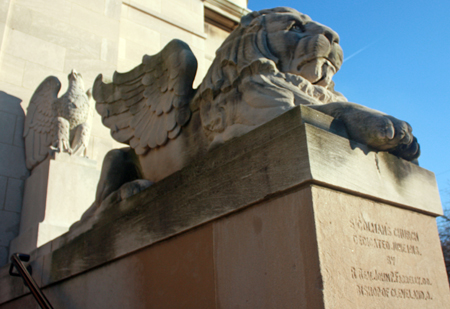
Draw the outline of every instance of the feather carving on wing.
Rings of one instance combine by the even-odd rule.
[[[26,155],[26,164],[28,169],[31,169],[47,157],[49,149],[53,142],[55,137],[55,132],[54,128],[55,124],[55,118],[54,111],[52,107],[53,103],[57,98],[58,93],[61,87],[60,81],[55,76],[49,76],[41,83],[34,93],[32,97],[27,110],[27,114],[24,126],[24,132]]]
[[[139,156],[146,153],[152,149],[163,146],[170,140],[176,138],[180,133],[183,126],[189,121],[191,114],[189,103],[194,93],[192,86],[197,68],[196,58],[186,43],[178,40],[173,40],[159,53],[152,56],[145,55],[141,64],[129,72],[125,73],[115,72],[112,83],[106,84],[102,82],[102,75],[98,76],[94,84],[94,89],[93,93],[97,110],[102,117],[103,124],[111,129],[112,137],[119,142],[129,144]]]

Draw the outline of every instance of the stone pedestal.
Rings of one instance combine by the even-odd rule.
[[[450,302],[449,289],[435,219],[442,212],[434,174],[415,165],[385,153],[368,152],[366,148],[343,137],[340,123],[302,106],[290,111],[267,124],[211,152],[204,158],[126,200],[102,206],[96,216],[79,224],[67,233],[34,251],[32,255],[34,275],[54,307],[77,308],[386,308],[446,308]],[[0,309],[31,306],[34,302],[19,278],[10,277],[5,266],[0,273]]]
[[[17,252],[28,253],[68,231],[69,227],[80,218],[83,213],[95,200],[95,192],[100,173],[96,166],[96,161],[63,153],[55,153],[53,158],[49,157],[34,169],[30,177],[26,180],[24,193],[19,236],[11,241],[10,254]]]

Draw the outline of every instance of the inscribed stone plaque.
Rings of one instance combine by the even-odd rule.
[[[319,253],[321,264],[321,272],[324,284],[325,308],[446,308],[450,305],[449,288],[444,267],[435,218],[430,216],[319,187],[313,187],[313,196]]]

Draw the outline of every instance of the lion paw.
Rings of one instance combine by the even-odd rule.
[[[410,161],[419,157],[420,153],[420,148],[416,138],[413,136],[411,127],[408,123],[391,116],[364,111],[359,111],[353,115],[349,115],[343,119],[351,138],[357,141],[365,144],[379,151],[387,151],[402,158]]]
[[[147,188],[153,184],[151,181],[143,179],[139,179],[127,183],[121,186],[122,187],[119,189],[121,201],[122,200],[126,199],[142,191]]]

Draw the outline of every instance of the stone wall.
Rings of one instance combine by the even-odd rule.
[[[24,164],[23,123],[29,101],[35,89],[49,74],[58,77],[62,84],[60,95],[67,90],[67,75],[74,68],[83,75],[86,87],[90,87],[98,74],[102,73],[105,79],[111,78],[114,71],[127,71],[139,64],[143,55],[156,53],[172,39],[177,38],[188,43],[197,57],[199,66],[195,84],[199,84],[214,56],[214,52],[242,15],[248,12],[245,0],[235,1],[219,0],[20,0],[0,0],[0,266],[7,261],[7,250],[9,242],[18,234],[24,182],[29,173]],[[123,147],[111,139],[109,132],[101,123],[100,116],[96,114],[87,155],[96,162],[99,170],[104,156],[111,148]],[[205,9],[219,16],[221,20],[213,24],[205,23]],[[224,27],[220,25],[225,21],[232,26]]]

